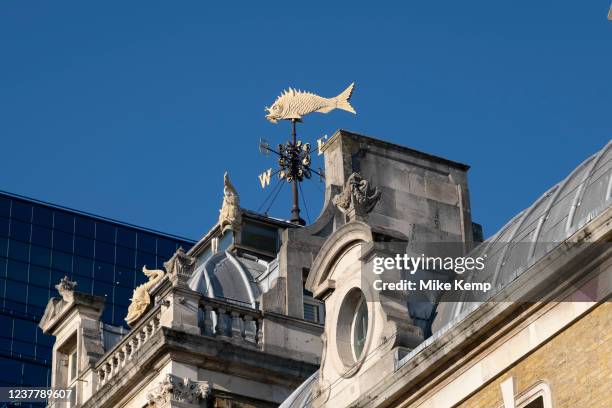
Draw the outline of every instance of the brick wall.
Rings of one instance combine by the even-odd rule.
[[[591,311],[491,382],[458,406],[464,408],[498,408],[503,406],[500,383],[513,375],[519,395],[541,381],[545,381],[551,387],[553,408],[612,408],[612,302],[605,302]]]

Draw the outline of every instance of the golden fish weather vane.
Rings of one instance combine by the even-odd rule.
[[[290,120],[292,124],[292,139],[284,144],[278,144],[278,150],[271,148],[265,139],[260,141],[260,151],[266,154],[273,153],[278,156],[278,168],[275,172],[270,168],[258,176],[262,188],[266,188],[270,183],[272,176],[278,174],[279,182],[273,189],[262,205],[262,208],[272,196],[268,208],[269,210],[285,181],[292,184],[293,206],[291,212],[291,222],[301,225],[305,225],[305,221],[300,217],[299,198],[300,183],[305,179],[310,179],[313,172],[323,178],[322,170],[317,171],[311,168],[310,144],[297,140],[296,125],[304,116],[314,112],[328,113],[335,109],[343,110],[356,114],[355,110],[349,101],[356,85],[352,82],[346,89],[336,96],[331,98],[325,98],[313,93],[290,88],[282,92],[271,107],[266,107],[266,119],[275,125],[280,120]],[[322,145],[322,139],[318,140],[319,151]],[[305,203],[302,192],[302,199]]]
[[[310,92],[303,91],[290,88],[282,92],[270,108],[266,107],[265,109],[268,113],[265,118],[275,124],[280,120],[286,120],[301,121],[302,116],[315,112],[323,113],[327,113],[335,109],[341,109],[356,114],[356,112],[349,102],[353,92],[355,84],[351,83],[345,90],[335,97],[329,98],[325,98]]]

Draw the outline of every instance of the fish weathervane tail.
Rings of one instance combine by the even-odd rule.
[[[356,112],[352,106],[349,101],[352,95],[354,88],[355,84],[351,83],[346,89],[335,98],[337,102],[337,108],[356,114]]]
[[[313,112],[327,113],[335,109],[341,109],[356,114],[355,110],[349,102],[356,84],[351,83],[345,90],[335,97],[329,98],[325,98],[310,92],[297,90],[290,88],[281,94],[270,108],[266,107],[267,114],[266,119],[273,123],[277,123],[280,120],[301,120],[303,116]]]

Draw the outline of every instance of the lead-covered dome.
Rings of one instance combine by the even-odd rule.
[[[222,251],[201,262],[196,268],[189,282],[190,289],[197,291],[208,297],[221,299],[240,304],[253,308],[257,308],[257,300],[261,293],[257,279],[268,270],[268,264],[262,261],[236,255],[228,251]]]
[[[531,205],[516,216],[498,232],[477,247],[469,256],[477,257],[487,254],[486,268],[479,273],[478,280],[490,282],[499,290],[507,285],[539,260],[610,206],[612,202],[612,142],[609,142],[603,149],[583,162],[562,181],[550,189]],[[453,321],[459,315],[474,308],[482,301],[486,300],[482,294],[471,292],[470,297],[461,302],[440,304],[433,325],[434,332]]]

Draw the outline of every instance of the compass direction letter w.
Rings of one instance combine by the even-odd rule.
[[[269,169],[259,175],[259,180],[262,188],[266,188],[270,183],[271,180],[272,168],[269,168]]]

